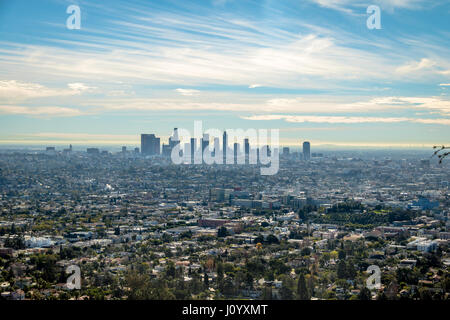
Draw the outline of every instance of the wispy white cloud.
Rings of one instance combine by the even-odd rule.
[[[306,24],[298,26],[302,33],[269,27],[261,27],[254,21],[238,20],[192,18],[188,16],[181,19],[174,17],[157,17],[137,19],[139,23],[118,21],[117,25],[123,29],[125,39],[116,39],[114,33],[103,32],[102,36],[85,35],[80,37],[80,41],[70,43],[70,50],[59,44],[66,44],[63,40],[51,40],[56,45],[22,45],[3,43],[7,49],[0,49],[4,72],[12,78],[26,74],[34,79],[72,80],[77,82],[81,79],[91,83],[121,81],[137,83],[172,83],[241,85],[258,84],[264,78],[264,86],[282,88],[322,88],[325,80],[328,88],[343,86],[346,80],[353,89],[359,80],[390,80],[401,77],[394,70],[404,62],[403,48],[396,43],[382,42],[375,43],[354,35]],[[380,55],[372,49],[379,45],[387,54]],[[73,59],[73,50],[77,50],[77,59]]]
[[[82,83],[69,83],[67,88],[57,89],[59,88],[50,88],[40,84],[36,83],[23,82],[14,80],[0,80],[0,101],[7,102],[13,102],[22,101],[30,99],[49,97],[66,96],[77,95],[87,91],[91,91],[95,87],[90,87]]]
[[[314,95],[299,97],[289,97],[265,99],[254,95],[247,95],[213,92],[206,92],[193,100],[191,96],[185,96],[169,98],[123,98],[88,100],[83,101],[80,106],[88,107],[95,106],[99,112],[118,111],[134,111],[186,110],[193,110],[198,111],[202,110],[221,111],[269,113],[286,113],[343,114],[350,115],[354,113],[368,112],[373,113],[382,113],[405,111],[422,111],[429,114],[435,113],[450,117],[450,101],[444,97],[395,97],[390,96],[373,98]]]
[[[92,82],[108,80],[124,80],[139,83],[174,83],[244,85],[250,83],[257,83],[261,79],[265,79],[266,85],[276,87],[316,87],[320,85],[320,79],[331,78],[335,81],[363,78],[377,79],[387,77],[382,71],[389,62],[381,57],[355,49],[343,47],[330,38],[321,37],[314,35],[301,36],[292,34],[290,41],[283,44],[267,44],[264,48],[245,45],[240,45],[226,51],[218,50],[213,47],[194,46],[189,49],[182,47],[154,47],[137,50],[133,48],[111,48],[110,52],[95,52],[82,50],[78,51],[76,60],[72,60],[71,51],[67,49],[32,45],[14,50],[14,55],[0,56],[6,62],[3,66],[9,74],[13,74],[17,77],[26,73],[36,79],[85,79]]]
[[[422,0],[375,0],[375,3],[379,4],[382,8],[387,10],[392,11],[396,8],[405,9],[417,10],[422,9],[424,5],[425,5],[430,1]]]
[[[0,105],[0,114],[21,115],[41,117],[70,117],[84,115],[80,110],[72,108],[60,107],[51,106],[45,107],[34,107],[18,106]]]
[[[370,98],[364,97],[330,96],[319,94],[313,95],[297,96],[287,95],[276,98],[271,95],[206,91],[202,92],[200,90],[180,88],[173,90],[180,95],[156,94],[151,98],[136,96],[129,88],[125,90],[117,90],[105,91],[104,97],[92,96],[86,96],[79,100],[75,104],[92,113],[97,113],[120,110],[124,111],[179,110],[201,110],[262,112],[305,113],[351,114],[357,112],[390,112],[396,110],[412,110],[438,113],[445,116],[450,116],[450,101],[443,96],[439,97],[407,97],[385,96]],[[81,83],[69,83],[67,88],[62,89],[47,87],[33,83],[26,83],[15,81],[1,81],[0,86],[0,104],[3,99],[3,113],[36,115],[37,114],[63,114],[67,116],[85,113],[79,110],[65,107],[75,105],[72,96],[95,90],[95,88]],[[58,107],[48,107],[47,102],[25,106],[17,102],[25,99],[34,102],[34,98],[60,96],[66,98],[54,104]],[[256,87],[260,85],[252,85]]]
[[[365,10],[361,9],[362,8],[366,9],[369,4],[378,4],[383,10],[387,10],[389,12],[393,12],[397,8],[404,9],[417,10],[423,8],[423,5],[428,2],[424,0],[374,0],[370,3],[366,1],[356,0],[308,0],[319,5],[322,7],[336,10],[350,14],[365,13]]]
[[[199,90],[191,89],[185,89],[179,88],[175,90],[175,91],[184,96],[197,96],[201,93],[200,92]]]
[[[96,87],[92,87],[85,85],[87,84],[76,82],[78,83],[69,83],[68,86],[71,89],[75,92],[81,93],[87,91],[91,91],[96,89]]]
[[[352,4],[352,0],[308,0],[319,5],[322,7],[336,10],[350,14],[354,14],[354,11],[348,6]]]
[[[249,120],[258,121],[281,120],[285,120],[286,122],[299,123],[316,123],[339,124],[350,124],[373,123],[394,123],[407,122],[429,124],[450,125],[450,119],[443,119],[445,118],[437,119],[411,118],[399,117],[368,117],[346,116],[320,116],[298,115],[256,115],[254,116],[241,116],[242,119]]]
[[[277,98],[268,100],[265,105],[261,106],[260,111],[297,112],[332,113],[372,112],[400,110],[412,110],[417,109],[437,112],[443,115],[450,115],[450,101],[441,97],[378,97],[370,99],[363,99],[355,101],[346,101],[341,97],[311,96],[306,97],[288,98]]]
[[[441,97],[379,97],[370,100],[343,105],[338,109],[343,110],[354,111],[365,110],[385,110],[399,108],[406,110],[412,110],[416,109],[425,110],[431,112],[436,112],[446,116],[450,116],[450,101]]]
[[[410,62],[404,65],[397,68],[396,72],[403,74],[411,73],[414,72],[422,70],[430,69],[435,66],[437,65],[437,63],[427,58],[424,58],[419,61],[416,61]]]
[[[285,29],[275,24],[262,24],[258,21],[236,16],[232,18],[220,14],[213,18],[193,13],[176,14],[172,12],[155,14],[149,12],[143,13],[136,9],[136,14],[123,16],[113,21],[110,28],[78,35],[71,40],[51,38],[39,45],[26,45],[3,42],[0,51],[3,73],[12,79],[19,79],[25,75],[38,81],[48,79],[77,83],[81,81],[88,83],[122,81],[141,84],[210,85],[255,85],[264,81],[264,87],[287,88],[335,88],[360,86],[361,81],[388,81],[402,79],[403,73],[425,68],[431,61],[440,65],[448,58],[431,56],[420,60],[425,54],[409,46],[407,57],[401,40],[395,41],[388,38],[372,41],[356,33],[308,23],[299,19],[293,20],[283,17],[280,25],[289,24],[291,28]],[[323,6],[344,7],[354,1],[346,0],[314,0]],[[412,7],[415,1],[397,0],[392,5],[399,7]],[[436,76],[443,75],[450,68],[448,64],[436,70]],[[448,52],[447,47],[441,44],[442,49],[429,48],[429,52]],[[418,41],[424,46],[430,39],[421,37]],[[73,58],[73,51],[77,51],[77,59]],[[418,61],[405,65],[405,61]]]

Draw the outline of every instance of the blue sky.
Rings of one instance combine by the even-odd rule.
[[[416,147],[450,143],[450,3],[445,0],[426,1],[418,0],[307,0],[301,1],[279,0],[247,1],[243,0],[83,1],[48,0],[42,1],[0,0],[0,144],[115,144],[138,145],[140,133],[156,133],[166,140],[174,126],[192,129],[194,120],[203,120],[203,128],[280,128],[281,144],[299,146],[302,140],[310,140],[313,145]],[[81,8],[81,30],[68,30],[66,8],[73,3]],[[373,4],[381,8],[381,30],[368,30],[366,8]]]

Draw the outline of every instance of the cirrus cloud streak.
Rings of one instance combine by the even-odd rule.
[[[418,118],[396,117],[369,117],[347,116],[322,116],[300,115],[255,115],[253,116],[241,116],[242,119],[256,121],[286,120],[286,122],[297,123],[316,123],[339,124],[351,124],[374,123],[396,123],[407,122],[427,124],[450,125],[450,119],[440,118]]]

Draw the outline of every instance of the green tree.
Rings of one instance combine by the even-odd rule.
[[[261,235],[257,236],[254,240],[255,245],[256,244],[259,243],[264,243],[264,237]]]
[[[280,290],[280,295],[282,300],[293,300],[294,298],[294,294],[292,290],[287,282],[288,281],[283,281],[282,286]]]
[[[218,229],[218,237],[226,237],[228,235],[228,231],[227,231],[226,227],[222,226]]]
[[[302,274],[301,273],[298,280],[297,291],[298,299],[301,300],[310,300],[310,295],[308,291],[304,275]]]
[[[176,269],[174,263],[171,261],[169,261],[167,266],[165,270],[166,276],[170,277],[171,278],[175,278],[176,274]]]
[[[205,288],[209,288],[209,278],[207,273],[205,271],[204,276],[204,282]]]
[[[337,266],[337,277],[340,279],[346,279],[347,277],[346,264],[344,260],[340,260]]]
[[[361,300],[371,300],[371,293],[369,289],[365,287],[362,289],[361,289],[358,295],[358,299]]]
[[[265,286],[263,290],[262,300],[272,300],[272,287],[270,286]]]
[[[279,241],[277,237],[273,235],[268,235],[270,236],[267,236],[266,242],[269,244],[278,244],[279,242]]]

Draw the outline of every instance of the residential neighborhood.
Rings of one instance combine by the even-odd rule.
[[[399,299],[442,300],[450,298],[449,163],[423,159],[423,155],[374,153],[328,152],[302,161],[296,152],[281,154],[279,174],[272,176],[260,176],[257,165],[175,165],[163,156],[147,157],[133,151],[106,152],[91,154],[81,151],[0,152],[0,284],[1,300],[53,299],[73,300],[164,299],[191,300],[199,299],[366,300]],[[80,267],[80,289],[74,289],[67,280],[72,273],[65,272],[70,265]],[[368,285],[370,265],[380,267],[379,285]]]

